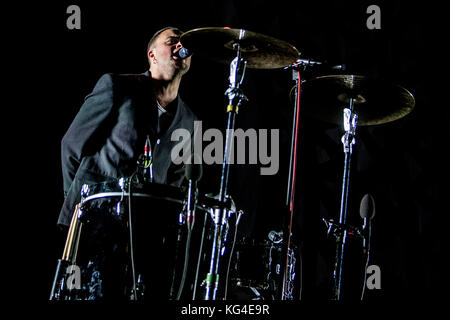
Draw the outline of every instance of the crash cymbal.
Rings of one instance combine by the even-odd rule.
[[[349,106],[350,97],[354,99],[354,111],[358,116],[357,126],[374,125],[390,122],[401,118],[411,112],[415,104],[415,100],[412,94],[407,90],[401,86],[390,84],[386,82],[358,75],[328,75],[311,79],[302,83],[301,88],[301,104],[305,113],[310,115],[315,118],[328,122],[338,124],[342,124],[343,120],[343,109]]]
[[[202,28],[194,29],[182,34],[180,41],[185,47],[194,53],[208,58],[216,62],[228,64],[236,57],[238,45],[239,43],[241,50],[241,56],[247,63],[247,68],[268,69],[272,69],[281,68],[289,65],[296,61],[299,57],[299,52],[295,47],[286,42],[261,34],[241,29],[234,29],[213,27],[211,28]]]

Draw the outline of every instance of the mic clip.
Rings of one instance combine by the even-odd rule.
[[[339,65],[330,66],[326,61],[322,62],[309,59],[298,59],[296,62],[288,66],[284,67],[283,71],[284,70],[289,70],[291,69],[297,71],[304,71],[309,68],[314,67],[325,67],[332,70],[339,71],[345,71],[347,66],[343,64]]]
[[[137,173],[136,178],[140,184],[151,182],[153,181],[152,166],[152,161],[147,159],[147,158],[144,154],[140,154],[138,158],[136,163],[137,165]]]
[[[324,218],[322,219],[325,224],[327,228],[327,234],[328,236],[332,235],[337,238],[341,237],[342,235],[360,238],[364,238],[364,235],[360,228],[356,227],[346,224],[342,224],[338,222],[334,221],[334,219],[326,219]]]

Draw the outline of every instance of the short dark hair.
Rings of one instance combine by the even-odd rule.
[[[151,47],[154,43],[160,34],[167,30],[172,30],[176,33],[181,35],[183,33],[179,28],[175,27],[167,26],[169,27],[165,27],[155,32],[148,43],[147,48],[147,52],[149,51]]]

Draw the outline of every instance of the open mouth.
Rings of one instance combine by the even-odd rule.
[[[176,50],[172,53],[172,57],[176,60],[182,60],[179,55],[179,51],[181,50]]]

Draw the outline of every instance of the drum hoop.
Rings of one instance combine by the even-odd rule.
[[[127,192],[99,192],[101,193],[94,194],[90,196],[84,198],[82,202],[85,202],[102,198],[113,197],[128,197],[130,194]],[[182,202],[179,200],[175,200],[171,198],[162,197],[158,197],[148,194],[140,193],[136,193],[132,192],[131,194],[132,196],[141,197],[153,198],[169,200],[176,202]]]
[[[128,198],[130,194],[127,192],[101,192],[97,194],[96,194],[83,198],[81,202],[84,204],[84,203],[95,200],[104,198],[119,197],[126,197]],[[158,196],[153,195],[144,193],[136,193],[132,192],[131,195],[132,197],[136,197],[151,198],[159,200],[165,200],[170,201],[174,203],[183,204],[184,200],[176,199],[170,197]],[[198,208],[196,209],[204,210],[205,212],[209,212],[209,208],[202,206],[199,202],[196,207]]]

